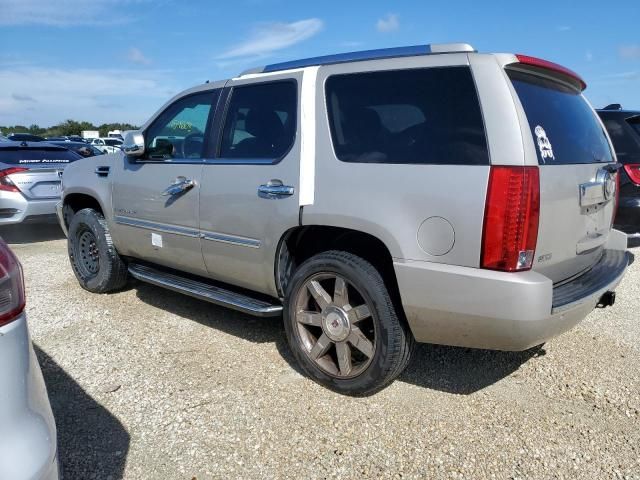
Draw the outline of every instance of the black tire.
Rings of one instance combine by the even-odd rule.
[[[102,214],[90,208],[86,208],[79,211],[73,216],[69,225],[68,238],[68,253],[74,273],[82,288],[94,293],[105,293],[120,289],[126,285],[128,277],[128,268],[118,254],[112,241],[107,224]]]
[[[408,365],[415,342],[404,318],[398,315],[394,303],[382,277],[375,267],[362,258],[344,251],[329,251],[317,255],[304,262],[295,272],[288,285],[284,308],[284,322],[288,343],[296,359],[308,376],[318,383],[341,394],[356,396],[370,395],[382,389],[392,382]],[[336,275],[344,279],[352,290],[369,307],[370,315],[367,320],[373,323],[373,327],[369,326],[369,332],[374,331],[371,343],[375,345],[373,352],[368,362],[358,374],[349,378],[340,378],[342,367],[338,367],[338,374],[331,374],[319,364],[319,360],[313,360],[307,335],[307,325],[301,325],[296,318],[300,311],[300,299],[314,278],[324,278],[323,275]],[[314,326],[318,338],[327,333],[328,323],[322,309],[321,316],[323,322],[322,327]],[[330,346],[322,358],[337,357],[337,343],[332,354]],[[353,324],[349,323],[349,329],[353,329]],[[355,351],[352,345],[349,351]],[[334,291],[333,303],[336,297]],[[336,359],[335,366],[339,365]]]

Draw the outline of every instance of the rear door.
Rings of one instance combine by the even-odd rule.
[[[616,161],[605,129],[594,111],[577,88],[543,73],[508,68],[507,72],[524,112],[538,160],[540,175],[540,219],[536,256],[532,268],[551,278],[555,282],[560,282],[584,272],[600,259],[611,228],[615,208],[616,170],[612,166]]]
[[[60,197],[60,189],[62,172],[67,164],[82,158],[79,154],[60,147],[53,147],[31,148],[18,147],[14,149],[3,149],[0,155],[0,176],[3,172],[8,173],[7,177],[28,200],[42,200]]]
[[[299,225],[300,193],[300,136],[296,134],[300,120],[300,108],[298,100],[302,77],[301,73],[267,75],[260,79],[234,79],[229,82],[227,108],[217,121],[221,137],[215,158],[206,162],[203,168],[200,207],[200,225],[204,260],[210,277],[222,281],[276,296],[274,277],[274,259],[280,238],[289,229]],[[315,135],[311,128],[305,135]]]

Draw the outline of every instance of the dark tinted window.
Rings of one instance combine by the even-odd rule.
[[[0,163],[14,164],[19,165],[35,165],[51,163],[69,163],[81,158],[78,154],[66,149],[43,149],[23,148],[18,147],[9,149],[5,148],[0,149]]]
[[[624,115],[617,113],[612,114],[604,113],[599,113],[612,141],[619,162],[624,163],[640,163],[640,132],[636,131],[631,124],[627,122]]]
[[[575,164],[613,161],[611,149],[601,125],[591,108],[579,92],[558,82],[521,72],[509,71],[508,73],[525,111],[533,138],[537,148],[539,164]]]
[[[150,160],[158,160],[165,161],[173,159],[201,159],[204,153],[205,133],[209,118],[219,94],[219,90],[214,90],[188,96],[180,99],[175,102],[164,111],[145,132],[146,152],[146,158]],[[117,139],[106,139],[105,142],[114,142],[116,146],[120,146],[122,142]]]
[[[277,159],[282,157],[291,147],[295,139],[296,123],[297,85],[291,81],[235,87],[232,92],[231,100],[226,115],[220,157],[232,158]]]
[[[449,67],[362,73],[331,76],[327,81],[326,92],[333,143],[338,159],[350,162],[412,164],[461,164],[468,165],[489,164],[489,159],[483,122],[476,90],[469,67]]]

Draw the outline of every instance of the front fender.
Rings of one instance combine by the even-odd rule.
[[[73,194],[80,194],[89,196],[96,200],[100,206],[105,217],[110,222],[113,218],[113,214],[111,198],[112,186],[112,176],[116,162],[123,161],[123,153],[115,154],[101,155],[76,161],[65,168],[62,179],[62,196],[61,203],[64,205],[66,199]],[[110,171],[106,176],[98,175],[95,170],[99,167],[108,167]]]

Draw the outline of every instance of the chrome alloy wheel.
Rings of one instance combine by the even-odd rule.
[[[368,367],[374,357],[376,333],[372,310],[362,294],[342,276],[331,273],[318,273],[308,278],[298,292],[295,311],[297,330],[304,350],[312,361],[324,371],[335,378],[350,378],[358,376]]]

